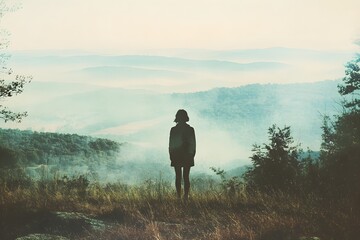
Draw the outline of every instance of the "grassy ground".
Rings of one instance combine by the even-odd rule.
[[[278,192],[268,194],[239,190],[234,194],[229,196],[224,189],[211,183],[207,186],[193,186],[190,200],[186,203],[177,200],[171,183],[161,181],[157,182],[147,181],[138,186],[132,186],[121,184],[102,184],[89,182],[86,178],[80,177],[71,179],[61,179],[45,181],[2,181],[0,185],[0,239],[12,239],[32,233],[43,233],[60,235],[72,239],[250,239],[258,240],[305,239],[317,239],[312,237],[329,240],[360,239],[360,213],[346,204],[335,203],[312,195],[291,196]],[[101,220],[105,225],[101,228],[92,228],[77,222],[63,222],[53,215],[59,212],[76,213],[83,214],[94,220]]]

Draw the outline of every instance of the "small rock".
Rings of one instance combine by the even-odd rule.
[[[320,240],[320,238],[316,237],[300,237],[299,240]]]
[[[18,240],[70,240],[67,238],[62,236],[47,234],[31,234],[29,235],[17,238],[15,239]]]
[[[106,226],[105,225],[103,221],[91,218],[81,213],[73,212],[55,212],[55,214],[59,219],[63,219],[62,220],[72,224],[77,222],[79,223],[83,222],[84,226],[86,225],[90,226],[93,230],[104,230]]]

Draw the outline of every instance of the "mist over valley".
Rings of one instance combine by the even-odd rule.
[[[185,50],[172,52],[170,56],[148,55],[83,55],[39,53],[13,53],[12,64],[22,70],[33,69],[35,80],[26,86],[25,92],[7,103],[11,107],[18,110],[26,109],[30,114],[21,124],[7,123],[2,126],[44,132],[52,132],[84,135],[105,138],[127,144],[121,147],[121,155],[118,162],[141,166],[144,162],[146,167],[132,167],[133,175],[143,176],[140,169],[146,169],[154,164],[162,166],[163,172],[169,171],[168,142],[170,128],[174,125],[175,112],[179,109],[186,109],[190,117],[190,124],[195,128],[197,141],[197,151],[194,172],[208,172],[211,166],[233,169],[250,163],[252,144],[261,144],[267,140],[267,129],[273,124],[280,126],[291,126],[295,142],[305,149],[309,148],[316,151],[320,148],[323,115],[332,115],[339,112],[340,98],[337,91],[338,80],[328,80],[324,79],[329,73],[324,70],[318,76],[318,81],[306,81],[298,84],[298,79],[305,76],[302,67],[312,62],[323,60],[322,64],[331,66],[341,59],[349,57],[350,53],[302,51],[294,49],[275,48],[269,49],[226,52],[207,51],[194,51],[191,58]],[[288,81],[280,83],[286,77]],[[322,69],[315,69],[313,73]]]

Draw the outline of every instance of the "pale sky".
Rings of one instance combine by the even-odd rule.
[[[11,50],[63,50],[67,49],[86,50],[115,50],[120,51],[146,49],[210,49],[214,50],[280,47],[302,48],[320,50],[358,50],[354,42],[360,38],[360,0],[220,0],[24,0],[21,9],[2,18],[1,26],[11,32]]]

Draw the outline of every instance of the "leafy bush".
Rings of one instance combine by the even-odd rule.
[[[266,191],[279,190],[287,192],[297,190],[300,173],[300,163],[298,146],[293,145],[293,140],[289,127],[280,128],[274,125],[268,129],[269,140],[269,144],[262,144],[264,146],[254,145],[253,152],[254,152],[251,158],[253,165],[245,174],[245,178],[249,186],[258,189]]]

